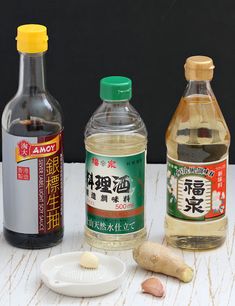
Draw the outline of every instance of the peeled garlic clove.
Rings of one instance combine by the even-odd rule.
[[[144,281],[141,285],[143,292],[146,293],[151,294],[158,297],[164,297],[165,295],[165,289],[163,285],[159,279],[157,278],[152,277]]]
[[[83,268],[93,269],[97,269],[99,264],[99,260],[97,256],[90,252],[84,252],[80,257],[80,266],[85,267]]]

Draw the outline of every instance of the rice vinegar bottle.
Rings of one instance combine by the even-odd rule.
[[[228,157],[228,153],[230,142],[230,133],[212,90],[210,83],[213,77],[213,72],[214,66],[211,58],[203,56],[195,56],[187,58],[185,66],[185,76],[188,82],[185,92],[173,117],[166,132],[167,160],[167,213],[165,221],[166,241],[173,246],[182,248],[199,250],[214,248],[219,246],[225,241],[226,235],[227,220],[226,213],[226,181]]]
[[[100,81],[100,96],[103,102],[93,115],[86,126],[85,135],[86,159],[86,219],[85,236],[88,243],[94,247],[111,250],[131,249],[138,243],[145,239],[146,233],[144,215],[145,189],[145,163],[146,157],[147,135],[146,127],[137,111],[133,108],[129,102],[132,96],[131,80],[124,77],[113,76],[104,78]]]
[[[39,249],[53,246],[62,241],[63,233],[63,129],[63,120],[60,106],[56,100],[48,91],[46,87],[44,69],[45,71],[44,59],[48,46],[47,28],[42,25],[28,24],[17,27],[17,49],[20,54],[20,62],[19,85],[17,93],[5,107],[2,117],[3,174],[4,233],[5,239],[14,246],[29,249]]]

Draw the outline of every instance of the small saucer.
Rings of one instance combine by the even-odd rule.
[[[102,253],[91,252],[99,258],[99,265],[97,269],[87,269],[80,266],[79,259],[83,252],[72,252],[58,255],[49,258],[42,262],[41,267],[41,277],[46,286],[58,293],[69,296],[78,297],[91,297],[103,295],[115,290],[121,285],[126,271],[125,263],[116,257],[100,254]]]

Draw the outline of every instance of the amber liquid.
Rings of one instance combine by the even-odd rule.
[[[62,241],[63,235],[63,228],[60,229],[54,232],[43,234],[26,234],[22,233],[14,232],[5,228],[4,229],[4,235],[6,240],[12,245],[20,248],[29,249],[40,249],[44,248],[51,247],[57,244]],[[47,122],[40,119],[35,119],[33,120],[25,120],[21,121],[13,122],[9,130],[9,133],[16,136],[27,137],[39,137],[51,135],[61,132],[61,127],[58,123]]]
[[[201,163],[206,162],[212,162],[227,158],[230,141],[230,135],[223,117],[216,101],[205,96],[191,96],[182,99],[176,112],[168,128],[166,136],[166,140],[168,156],[174,159],[187,162],[197,162]],[[210,221],[187,221],[175,218],[166,214],[165,225],[166,238],[168,243],[175,247],[200,250],[214,248],[220,246],[226,240],[227,217],[223,217],[219,219]]]
[[[90,151],[97,154],[102,154],[112,156],[112,155],[119,156],[126,156],[130,155],[137,154],[146,150],[147,140],[144,136],[137,134],[127,135],[129,134],[119,135],[101,134],[97,134],[87,138],[85,141],[86,150]],[[86,227],[85,228],[85,233],[86,241],[92,246],[103,249],[110,250],[118,250],[131,249],[141,242],[146,238],[146,229],[144,228],[137,232],[129,234],[104,234],[93,231]]]

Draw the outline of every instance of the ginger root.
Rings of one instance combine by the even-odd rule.
[[[150,241],[146,241],[136,247],[133,251],[133,257],[137,264],[143,268],[150,271],[157,272],[171,276],[175,277],[184,282],[190,282],[193,277],[193,269],[186,264],[181,257],[177,255],[168,248],[157,243],[156,243]]]

